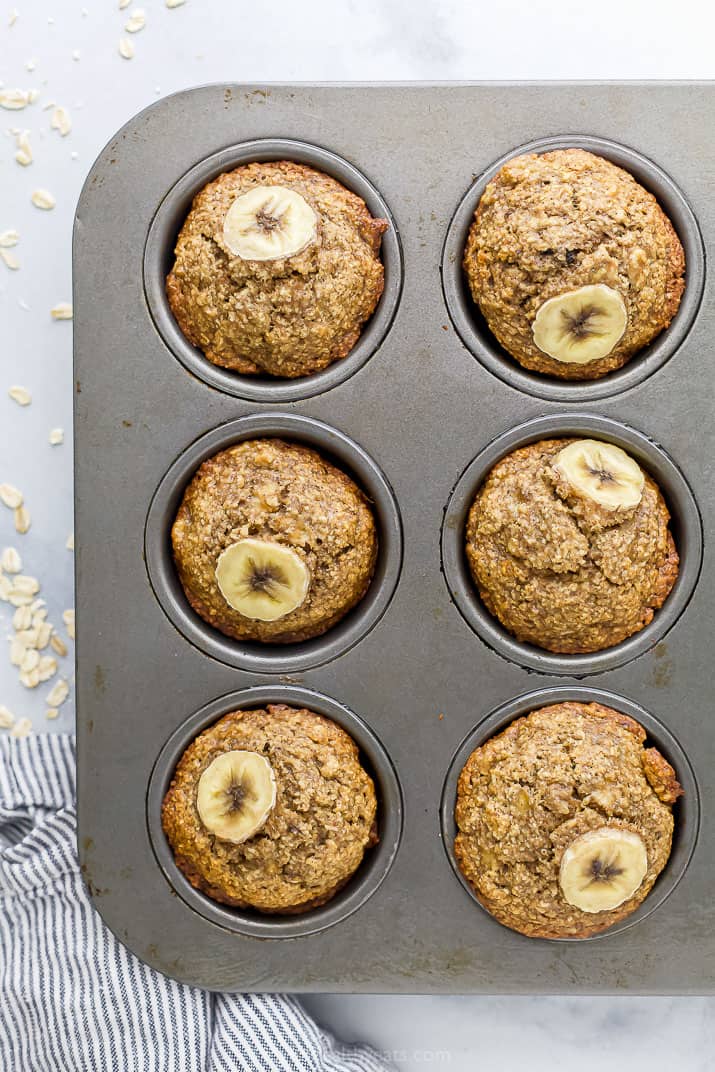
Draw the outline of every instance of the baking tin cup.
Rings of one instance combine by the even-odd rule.
[[[161,607],[180,633],[201,651],[229,665],[249,671],[265,673],[283,673],[317,667],[349,651],[377,624],[389,605],[397,585],[402,563],[402,526],[397,502],[390,484],[374,460],[362,448],[340,430],[307,416],[278,412],[269,412],[239,417],[201,436],[176,459],[160,482],[149,507],[145,530],[145,559],[152,587]],[[186,486],[204,460],[238,442],[259,437],[278,437],[310,446],[351,476],[366,494],[372,506],[378,530],[378,558],[372,582],[365,596],[344,618],[322,635],[299,643],[273,644],[231,639],[204,621],[190,606],[179,580],[172,554],[170,532]]]
[[[447,233],[442,256],[442,280],[445,300],[453,325],[467,349],[491,372],[514,388],[545,399],[573,402],[589,401],[614,395],[640,383],[660,368],[682,345],[693,324],[702,300],[705,282],[705,258],[703,242],[696,219],[681,190],[657,164],[629,147],[607,139],[578,135],[566,135],[539,139],[513,149],[490,166],[469,189],[458,206]],[[685,251],[686,267],[686,285],[678,312],[668,328],[647,347],[628,361],[623,367],[595,381],[567,381],[526,370],[501,347],[472,298],[462,264],[468,233],[479,201],[487,185],[505,163],[519,155],[578,147],[605,158],[632,174],[641,185],[654,194],[673,224]]]
[[[450,864],[459,882],[482,911],[494,919],[481,903],[459,867],[454,851],[454,842],[457,831],[454,815],[459,775],[472,752],[515,720],[545,706],[564,702],[601,703],[635,719],[647,731],[647,745],[655,745],[673,767],[684,792],[673,808],[674,822],[673,847],[667,863],[647,897],[639,907],[623,921],[600,933],[585,938],[529,939],[533,941],[566,943],[594,941],[623,932],[650,916],[672,893],[686,872],[695,849],[700,825],[700,797],[698,784],[688,757],[675,737],[657,718],[631,700],[607,691],[585,687],[556,687],[530,692],[503,704],[486,716],[461,742],[449,766],[444,785],[440,808],[440,817],[443,843]]]
[[[442,570],[453,601],[468,624],[490,648],[505,658],[526,668],[546,674],[581,677],[614,669],[652,649],[673,627],[687,606],[697,583],[702,563],[703,538],[700,514],[693,494],[684,476],[663,449],[643,433],[605,416],[565,412],[537,417],[515,427],[497,437],[468,465],[457,482],[445,509],[441,536]],[[465,550],[465,529],[469,510],[478,490],[495,464],[514,450],[542,439],[572,436],[601,439],[618,445],[636,459],[658,484],[671,513],[671,528],[680,557],[679,574],[672,591],[649,625],[617,645],[595,653],[559,655],[516,640],[482,604],[471,576]]]
[[[403,279],[403,262],[399,233],[389,207],[373,184],[351,163],[327,149],[295,139],[268,138],[239,143],[212,154],[194,166],[173,186],[159,205],[148,232],[143,261],[145,296],[156,328],[170,350],[187,369],[210,386],[237,397],[258,402],[279,403],[308,398],[333,388],[357,372],[379,348],[389,330],[399,303]],[[317,373],[295,379],[240,374],[213,364],[187,340],[177,323],[167,301],[165,282],[173,263],[176,239],[190,209],[194,196],[208,183],[221,173],[252,162],[275,161],[285,159],[307,165],[330,175],[364,200],[373,217],[387,219],[390,225],[382,238],[381,257],[384,267],[384,289],[376,310],[363,327],[360,337],[350,353]]]
[[[147,824],[153,851],[168,882],[185,903],[206,919],[228,930],[256,938],[296,938],[316,933],[341,922],[357,910],[375,893],[390,869],[398,851],[402,830],[402,795],[397,773],[382,743],[364,721],[337,700],[305,688],[283,685],[263,685],[240,690],[214,700],[189,717],[170,737],[160,752],[150,778],[147,799]],[[344,887],[327,904],[298,915],[273,915],[221,905],[193,887],[177,866],[162,828],[161,815],[162,802],[179,759],[196,736],[223,716],[235,710],[260,707],[266,704],[284,704],[308,709],[334,721],[348,733],[359,747],[362,761],[374,781],[378,803],[378,844],[367,850],[360,866]]]

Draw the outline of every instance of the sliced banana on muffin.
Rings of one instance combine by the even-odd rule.
[[[254,188],[236,198],[229,207],[224,220],[223,236],[226,246],[237,256],[245,260],[266,261],[282,259],[300,253],[317,238],[318,218],[314,210],[301,194],[284,186],[261,185]]]
[[[560,865],[559,882],[564,898],[572,905],[585,912],[594,913],[615,909],[634,895],[645,877],[648,869],[647,851],[643,839],[632,831],[618,827],[605,826],[581,835],[572,842],[565,851]]]
[[[645,477],[639,465],[621,448],[607,442],[585,439],[581,439],[571,443],[560,451],[552,461],[552,468],[559,476],[577,494],[608,510],[632,510],[640,503],[645,483]]]
[[[270,763],[266,757],[258,753],[244,750],[231,750],[216,757],[202,773],[198,783],[196,805],[199,816],[206,829],[224,840],[239,844],[249,839],[263,827],[276,802],[276,779]]]
[[[219,555],[216,568],[216,582],[228,605],[247,618],[263,621],[275,621],[285,616],[302,605],[306,598],[310,585],[310,571],[305,562],[295,550],[272,541],[246,538],[232,544]]]
[[[561,362],[579,364],[587,364],[605,357],[613,351],[625,332],[628,320],[626,307],[622,297],[617,291],[603,284],[584,286],[549,299],[538,308],[532,327],[534,342],[542,352]]]

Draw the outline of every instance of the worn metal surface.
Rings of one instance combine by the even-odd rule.
[[[635,429],[662,446],[694,493],[706,535],[702,570],[690,601],[665,637],[633,659],[589,676],[587,685],[634,701],[659,721],[647,724],[653,738],[678,763],[667,729],[688,756],[695,776],[681,769],[692,798],[678,816],[680,835],[663,884],[672,884],[695,837],[698,784],[701,808],[700,832],[686,872],[663,904],[628,928],[584,943],[530,940],[504,929],[476,906],[453,873],[442,842],[440,804],[450,763],[464,739],[490,712],[526,692],[557,685],[578,695],[580,668],[539,673],[503,658],[480,640],[453,601],[441,569],[440,542],[444,512],[460,475],[493,438],[543,413],[571,419],[583,408],[573,392],[564,400],[540,398],[492,373],[461,343],[447,312],[440,271],[449,225],[473,178],[532,139],[582,134],[620,142],[655,162],[685,195],[709,251],[715,240],[715,206],[711,193],[715,147],[701,135],[715,111],[715,87],[708,85],[541,85],[402,86],[212,86],[168,97],[137,117],[112,139],[90,174],[78,208],[75,235],[76,516],[78,635],[79,846],[83,870],[97,908],[121,940],[155,967],[187,982],[223,990],[477,992],[712,993],[715,934],[711,878],[715,847],[713,766],[715,743],[709,669],[715,577],[708,534],[713,530],[712,283],[709,278],[691,329],[671,358],[606,398],[584,397],[586,411]],[[158,332],[147,302],[143,265],[167,263],[147,251],[147,235],[165,196],[193,167],[216,153],[249,140],[289,137],[328,149],[367,176],[392,213],[399,235],[391,264],[398,274],[401,243],[405,272],[394,320],[380,347],[349,377],[303,399],[247,400],[191,375]],[[267,409],[315,418],[345,434],[372,458],[395,493],[405,539],[398,590],[379,621],[353,648],[303,671],[241,669],[200,650],[173,626],[153,592],[143,555],[149,507],[167,471],[196,440],[220,425]],[[233,931],[173,890],[151,847],[146,794],[155,762],[172,734],[214,700],[248,686],[300,685],[333,698],[358,715],[375,734],[398,772],[404,802],[403,833],[393,865],[371,897],[349,916],[320,932],[298,937],[252,937]],[[676,532],[693,531],[690,517],[676,520]],[[700,285],[691,262],[688,288]]]

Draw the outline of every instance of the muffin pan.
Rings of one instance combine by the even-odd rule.
[[[715,577],[708,539],[714,515],[711,356],[714,307],[703,254],[715,243],[715,212],[709,188],[715,153],[682,119],[715,114],[715,86],[621,85],[208,86],[160,101],[131,121],[108,143],[88,177],[77,211],[74,243],[77,653],[79,848],[84,879],[105,922],[143,961],[184,982],[219,990],[431,992],[711,993],[715,945],[710,878],[715,851],[714,789],[709,775],[715,756],[709,673]],[[450,866],[455,778],[471,748],[519,714],[557,699],[594,698],[634,715],[673,763],[687,794],[676,806],[676,837],[670,861],[644,905],[624,924],[592,940],[533,941],[501,926],[477,906]],[[488,338],[461,280],[461,245],[480,189],[502,160],[526,148],[579,144],[621,163],[657,195],[679,232],[688,257],[686,292],[676,320],[649,350],[601,382],[559,385],[521,370]],[[243,161],[293,158],[325,170],[364,197],[373,213],[392,220],[383,242],[386,291],[352,354],[317,375],[287,382],[241,376],[210,365],[177,331],[162,292],[173,242],[194,193],[219,172]],[[582,432],[626,446],[658,480],[671,510],[682,562],[678,583],[651,626],[612,650],[592,656],[557,657],[516,643],[483,611],[466,572],[460,541],[465,510],[489,465],[522,442]],[[160,826],[160,802],[178,756],[195,734],[229,710],[271,702],[300,703],[337,720],[355,738],[379,788],[381,840],[343,891],[324,907],[291,919],[226,909],[191,888],[175,866]],[[312,642],[262,647],[240,644],[213,630],[190,612],[173,570],[168,532],[184,486],[203,459],[242,437],[271,434],[311,444],[347,471],[373,501],[382,541],[377,573],[367,597],[343,622]]]

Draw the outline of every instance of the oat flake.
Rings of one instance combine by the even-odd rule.
[[[69,688],[67,682],[63,679],[59,679],[47,695],[46,702],[49,707],[60,707],[65,701],[69,694]]]
[[[20,534],[26,534],[29,530],[31,526],[31,517],[25,506],[18,506],[14,512],[14,519],[16,531]]]
[[[21,506],[23,502],[23,495],[17,488],[9,484],[5,483],[0,485],[0,500],[6,506],[11,509],[15,509]]]
[[[31,196],[31,200],[34,206],[40,209],[48,211],[53,209],[56,205],[56,201],[53,195],[48,191],[44,189],[36,189]]]
[[[21,572],[22,568],[22,560],[20,554],[14,547],[10,546],[3,549],[0,559],[0,566],[6,573],[16,574]]]
[[[53,111],[51,119],[51,129],[58,130],[61,136],[66,136],[72,130],[72,123],[68,110],[62,106],[58,106]]]
[[[32,398],[30,392],[24,387],[17,385],[12,387],[7,391],[10,398],[21,406],[26,406],[30,405]]]
[[[19,262],[15,256],[6,249],[0,249],[0,258],[9,270],[18,270],[20,266]]]

